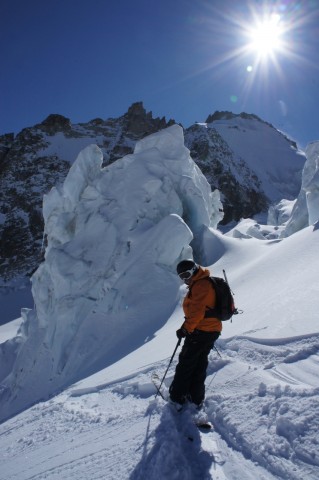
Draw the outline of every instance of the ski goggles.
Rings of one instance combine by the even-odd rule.
[[[181,272],[179,275],[180,279],[185,280],[186,280],[190,279],[195,272],[196,272],[197,268],[197,267],[195,264],[192,268],[184,272]]]

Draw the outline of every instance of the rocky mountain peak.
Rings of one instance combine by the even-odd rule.
[[[143,105],[143,102],[139,101],[140,102],[135,102],[129,107],[127,113],[124,115],[128,118],[139,118],[149,116],[147,117],[152,117],[152,113],[150,111],[147,115],[146,110]]]
[[[35,126],[45,131],[50,135],[53,135],[58,132],[70,130],[72,125],[70,119],[63,116],[64,115],[56,114],[50,114],[44,121],[37,125]]]
[[[166,121],[165,117],[159,118],[160,117],[154,118],[152,112],[147,112],[143,105],[143,102],[135,102],[129,107],[128,112],[124,114],[123,118],[126,129],[128,134],[130,133],[134,136],[140,137],[141,135],[145,136],[158,131],[172,125],[177,123],[173,120]]]
[[[235,114],[229,111],[215,111],[214,113],[209,115],[206,120],[206,123],[213,123],[214,121],[223,120],[229,120],[237,118],[248,119],[254,119],[263,122],[257,115],[253,114],[249,114],[245,112],[241,112],[240,114]]]

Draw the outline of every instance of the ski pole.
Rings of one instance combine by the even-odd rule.
[[[224,278],[227,284],[229,285],[225,270],[223,268],[223,272]]]
[[[160,391],[160,389],[163,383],[173,359],[178,348],[181,343],[182,338],[179,338],[173,353],[171,358],[164,375],[158,388],[158,390],[155,396],[156,399]]]
[[[215,347],[213,347],[216,351],[220,358],[222,358],[222,357],[219,351],[215,345],[213,346]]]

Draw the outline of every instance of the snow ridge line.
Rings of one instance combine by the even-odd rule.
[[[299,335],[292,337],[272,338],[274,339],[268,338],[264,338],[252,337],[244,335],[238,335],[224,339],[218,340],[225,345],[234,340],[247,340],[251,342],[267,346],[277,346],[284,345],[306,339],[313,338],[319,338],[319,332],[316,332],[303,335]]]
[[[133,379],[141,375],[147,375],[159,369],[159,365],[163,369],[166,362],[166,358],[165,360],[157,362],[148,367],[139,369],[135,372],[131,374],[121,377],[115,379],[108,382],[103,383],[99,383],[99,384],[81,388],[77,388],[75,384],[73,389],[71,388],[69,395],[71,397],[78,397],[89,394],[93,393],[97,393],[107,388]],[[81,382],[78,383],[81,385]]]

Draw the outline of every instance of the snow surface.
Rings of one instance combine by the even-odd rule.
[[[1,325],[0,336],[0,344],[4,343],[6,341],[15,337],[20,326],[22,322],[22,318],[18,318],[18,319],[11,321],[13,322],[7,322],[9,323],[2,326]]]
[[[248,480],[262,479],[315,480],[319,479],[319,392],[318,377],[319,353],[318,309],[319,305],[318,257],[319,222],[285,238],[267,239],[267,234],[276,234],[278,227],[262,226],[262,236],[251,235],[261,229],[252,221],[241,222],[237,235],[223,235],[215,229],[218,198],[213,198],[204,187],[202,197],[196,188],[202,180],[181,144],[178,129],[168,131],[169,137],[150,136],[133,156],[126,157],[118,167],[122,175],[89,167],[99,164],[99,152],[93,146],[83,153],[70,171],[79,189],[68,189],[71,177],[61,192],[53,191],[45,207],[48,244],[45,263],[34,278],[37,312],[23,312],[23,326],[16,337],[17,322],[0,327],[2,359],[10,357],[6,369],[12,372],[7,379],[2,375],[2,403],[8,415],[10,404],[22,411],[0,425],[1,480],[79,479]],[[244,312],[223,324],[223,332],[210,356],[206,389],[205,411],[214,428],[207,434],[194,427],[189,410],[178,414],[156,394],[150,377],[155,371],[162,378],[176,344],[175,331],[183,321],[181,304],[186,288],[178,283],[173,268],[179,255],[190,254],[189,241],[200,232],[196,248],[213,273],[220,276],[224,268],[235,295],[236,306]],[[112,220],[119,233],[117,241],[129,234],[132,223],[128,210],[143,222],[127,251],[122,244],[111,263],[100,244],[107,243],[104,230],[93,230],[100,223],[90,223],[90,213],[97,217],[101,211],[100,199],[107,193],[116,212]],[[85,322],[85,300],[89,292],[93,295],[90,272],[78,259],[84,259],[102,274],[95,279],[98,286],[104,269],[116,276],[117,295],[101,297],[102,306],[94,301],[99,321],[89,316],[91,324]],[[64,382],[73,382],[72,362],[78,361],[80,380],[48,399],[42,384],[48,371],[46,355],[58,365],[62,358],[67,359]],[[143,210],[144,203],[152,203],[152,195],[158,195],[165,211],[169,204],[186,204],[177,173],[185,162],[189,175],[185,180],[191,194],[187,212],[197,212],[192,216],[166,210],[159,219],[156,208]],[[119,206],[120,196],[111,192],[120,190],[119,183],[129,188],[123,172],[134,160],[142,180],[139,191],[135,190],[136,178],[131,168],[132,190]],[[163,159],[172,188],[165,191],[167,200],[158,191],[154,182],[163,176]],[[132,198],[144,198],[143,184],[145,179],[152,190],[151,200],[131,205]],[[44,398],[29,409],[31,390],[26,388],[29,379],[34,392],[41,392]],[[94,189],[104,174],[111,177],[106,189],[94,196]],[[139,167],[141,159],[150,161],[152,173],[161,171],[151,183],[147,173],[151,169]],[[174,373],[175,358],[164,383],[169,386]],[[58,370],[51,368],[52,382],[57,385]],[[72,245],[72,261],[66,254],[68,245]],[[4,384],[14,377],[17,381],[8,388]],[[183,160],[179,165],[175,156],[183,153]],[[96,373],[85,377],[93,364]],[[64,288],[68,302],[61,303]],[[85,241],[77,243],[75,231]],[[109,348],[114,339],[116,352]],[[79,316],[83,323],[74,325]],[[126,318],[122,310],[131,312]],[[114,310],[105,311],[106,304]],[[104,362],[107,368],[97,368]],[[76,222],[71,218],[76,211]],[[167,150],[169,140],[173,147]],[[141,261],[146,255],[147,263]]]
[[[79,127],[79,136],[74,137],[70,137],[66,136],[63,132],[58,132],[53,135],[43,135],[43,141],[48,145],[42,149],[38,151],[38,156],[57,156],[61,159],[70,162],[71,164],[75,161],[78,156],[79,152],[88,146],[95,142],[100,145],[103,145],[104,137],[101,135],[90,136],[88,132],[83,131],[82,133]]]
[[[0,479],[121,479],[239,479],[317,479],[319,472],[318,435],[319,411],[318,369],[319,365],[318,300],[318,283],[312,283],[318,270],[318,228],[309,227],[301,232],[279,242],[229,238],[217,235],[222,255],[210,269],[217,274],[225,267],[238,305],[245,312],[224,325],[223,335],[216,345],[221,357],[214,350],[211,354],[207,380],[206,411],[215,428],[210,434],[196,431],[186,415],[180,417],[160,398],[154,399],[154,389],[150,380],[153,371],[163,375],[176,343],[175,331],[182,321],[182,312],[179,302],[173,313],[149,341],[107,368],[77,383],[52,399],[40,403],[4,423],[0,428],[1,466]],[[171,381],[174,370],[173,366],[168,372],[167,385]],[[278,290],[274,299],[274,281]],[[301,312],[294,309],[299,302]],[[180,298],[184,293],[183,285],[180,290]]]

